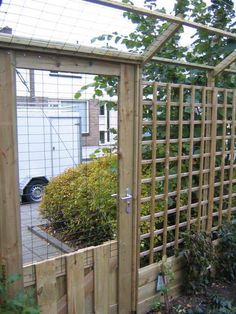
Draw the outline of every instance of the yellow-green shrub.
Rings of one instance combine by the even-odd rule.
[[[43,217],[48,220],[54,230],[59,230],[64,240],[75,241],[76,246],[91,245],[96,245],[114,237],[116,232],[116,200],[110,196],[116,192],[117,178],[117,157],[113,155],[103,157],[86,164],[81,164],[74,168],[69,169],[60,175],[53,178],[46,188],[44,196],[40,207],[40,211]]]

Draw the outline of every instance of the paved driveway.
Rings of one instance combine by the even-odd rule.
[[[44,223],[40,216],[38,210],[38,204],[21,204],[21,220],[22,242],[23,264],[30,264],[37,261],[41,261],[58,255],[62,254],[62,252],[51,244],[32,233],[28,228],[28,226],[33,226],[38,225]]]

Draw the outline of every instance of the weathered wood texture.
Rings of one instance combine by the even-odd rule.
[[[134,233],[137,231],[136,225],[137,215],[137,211],[135,200],[131,198],[128,202],[121,199],[126,196],[127,192],[133,195],[133,188],[137,183],[137,168],[136,162],[134,159],[137,153],[134,153],[136,146],[134,133],[136,128],[135,125],[137,119],[136,112],[139,103],[140,83],[139,68],[129,65],[121,65],[119,92],[118,143],[119,173],[119,181],[118,185],[119,193],[118,237],[119,259],[118,263],[119,267],[118,282],[118,305],[120,314],[125,314],[132,311],[132,301],[136,292],[134,290],[135,288],[132,284],[133,280],[136,280],[136,237]]]
[[[142,56],[136,53],[131,53],[119,51],[112,49],[108,49],[98,48],[91,46],[85,46],[78,44],[73,44],[62,42],[44,40],[40,39],[41,40],[19,36],[15,36],[3,34],[0,34],[0,47],[4,49],[11,49],[17,51],[23,51],[27,50],[27,52],[33,51],[36,52],[47,53],[65,56],[69,56],[74,57],[75,55],[80,58],[88,58],[92,60],[105,60],[114,62],[135,63],[140,63],[142,60]]]
[[[138,299],[137,314],[145,314],[149,310],[151,305],[154,300],[158,298],[162,298],[160,292],[156,293],[157,278],[158,274],[162,271],[162,262],[158,262],[160,263],[155,263],[145,267],[139,270],[139,278]],[[173,298],[177,297],[181,294],[184,281],[184,262],[182,257],[174,258],[176,257],[168,258],[165,266],[173,273],[173,279],[168,285],[169,293],[168,291],[168,296]]]
[[[102,61],[92,60],[87,58],[83,58],[76,56],[68,56],[56,54],[45,53],[25,51],[15,51],[16,59],[16,67],[21,68],[55,71],[63,71],[75,73],[95,74],[106,75],[115,75],[119,76],[120,72],[120,66],[118,63],[114,63],[106,61]]]
[[[181,27],[183,25],[179,24],[170,24],[168,28],[154,40],[152,44],[150,44],[146,51],[142,54],[143,58],[143,63],[145,63],[151,59],[155,54],[157,54],[168,41],[171,38],[176,34]]]
[[[27,289],[31,287],[36,289],[37,302],[41,308],[42,314],[90,314],[94,313],[98,314],[113,313],[117,313],[117,270],[118,260],[117,243],[113,241],[96,247],[92,247],[45,261],[24,267],[24,285]]]
[[[235,62],[236,58],[236,50],[234,50],[234,51],[218,64],[217,65],[214,70],[214,76],[216,76],[222,72],[234,62]]]
[[[8,275],[14,273],[22,274],[21,234],[20,229],[20,202],[18,188],[18,175],[17,164],[18,159],[16,133],[16,107],[15,84],[15,62],[14,53],[8,52],[0,51],[0,266],[2,271]],[[16,284],[14,288],[18,288]],[[21,287],[21,282],[18,283]]]
[[[54,313],[59,314],[90,314],[94,313],[99,314],[118,314],[117,299],[117,288],[118,278],[117,273],[118,257],[117,242],[113,241],[97,247],[92,247],[58,257],[28,266],[24,266],[24,280],[26,289],[32,288],[36,288],[37,302],[41,308],[42,314]],[[161,263],[156,263],[139,270],[138,293],[138,313],[143,314],[148,310],[153,299],[158,296],[155,289],[157,276],[161,269]],[[167,260],[167,264],[175,274],[174,279],[170,284],[170,296],[176,296],[180,294],[183,281],[183,268],[184,266],[182,258],[176,258],[172,257]]]
[[[144,82],[144,87],[149,93],[143,100],[143,116],[142,127],[144,138],[142,142],[142,175],[140,182],[142,188],[139,208],[144,209],[139,219],[140,233],[140,255],[141,265],[151,264],[160,261],[163,255],[172,256],[183,240],[182,233],[188,230],[205,230],[210,233],[218,228],[224,220],[229,220],[236,211],[235,192],[236,181],[235,177],[236,169],[236,162],[234,150],[235,142],[236,94],[234,90],[214,87],[214,76],[209,76],[209,87],[181,85],[155,82],[151,83]]]

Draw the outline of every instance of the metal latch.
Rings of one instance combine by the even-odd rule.
[[[126,195],[122,197],[120,197],[121,200],[126,202],[126,213],[129,214],[132,212],[132,197],[130,188],[127,188],[126,191]],[[110,195],[113,197],[117,197],[119,195],[115,194]]]

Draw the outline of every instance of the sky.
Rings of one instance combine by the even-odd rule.
[[[79,0],[3,0],[0,10],[0,28],[7,26],[12,28],[13,35],[36,39],[42,39],[48,43],[55,41],[66,43],[78,44],[91,46],[91,40],[92,38],[100,35],[106,33],[118,32],[124,35],[128,35],[133,30],[135,26],[122,16],[123,12],[119,10],[109,8]],[[167,13],[172,13],[175,1],[173,0],[156,0],[158,9],[165,7]],[[190,37],[194,34],[195,30],[189,28],[185,28],[185,34],[182,40],[185,45],[190,45],[191,41]],[[132,0],[136,6],[143,6],[143,0]],[[92,46],[100,47],[105,44],[95,40]],[[117,46],[121,50],[125,47]],[[210,0],[206,0],[209,4]],[[40,76],[39,80],[43,80]]]
[[[60,41],[70,43],[78,43],[84,45],[90,45],[91,38],[98,36],[104,33],[118,32],[124,35],[128,34],[134,29],[134,25],[122,16],[122,11],[97,5],[80,0],[59,0],[55,1],[51,0],[4,0],[0,9],[0,28],[5,26],[12,27],[14,35],[18,35],[30,38],[37,38],[49,41]],[[175,1],[171,0],[157,0],[157,7],[160,8],[164,7],[168,13],[172,12]],[[138,6],[143,6],[143,0],[134,0],[134,4]],[[102,45],[98,41],[92,45]]]
[[[105,33],[119,32],[123,35],[128,35],[136,26],[122,16],[122,11],[98,5],[81,0],[3,0],[0,10],[0,28],[7,26],[13,29],[13,35],[22,36],[29,38],[42,39],[49,43],[51,41],[57,41],[67,43],[86,45],[91,45],[91,41],[91,39]],[[157,8],[165,8],[167,13],[172,13],[175,2],[174,0],[156,0]],[[136,6],[143,6],[143,0],[132,0]],[[186,27],[186,36],[190,37],[195,32]],[[105,44],[97,41],[92,44],[94,46],[100,47]],[[121,51],[125,48],[121,46],[117,46]],[[211,0],[204,0],[209,4]],[[236,9],[236,0],[235,7]]]

